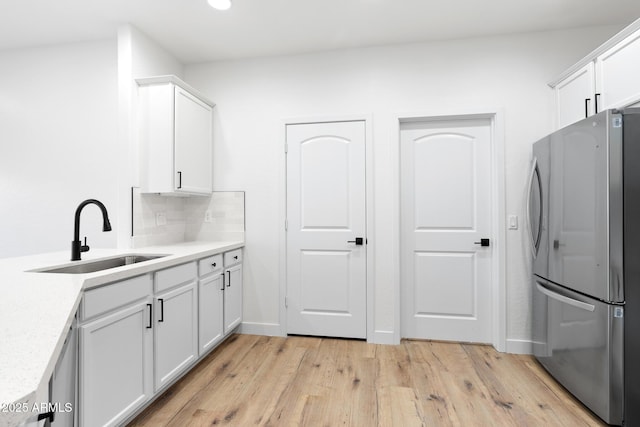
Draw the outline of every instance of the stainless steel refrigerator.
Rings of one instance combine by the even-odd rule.
[[[640,424],[640,384],[640,346],[639,334],[640,312],[640,110],[629,109],[624,111],[608,110],[564,128],[535,143],[533,147],[534,158],[528,202],[529,221],[533,256],[533,350],[536,358],[552,376],[596,414],[609,424],[635,426]]]

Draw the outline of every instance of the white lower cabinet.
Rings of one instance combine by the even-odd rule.
[[[242,321],[243,280],[242,275],[242,248],[227,252],[222,255],[217,255],[200,260],[199,265],[199,300],[200,356],[205,353],[236,328]]]
[[[242,250],[238,249],[209,257],[86,291],[78,312],[79,328],[78,425],[83,426],[113,426],[122,425],[129,420],[157,395],[194,365],[197,360],[223,340],[242,320]]]
[[[242,322],[242,295],[243,291],[242,264],[238,264],[225,270],[224,312],[224,330],[225,334],[230,332]]]
[[[199,354],[203,355],[221,341],[224,336],[223,322],[224,304],[224,293],[223,266],[222,255],[217,255],[199,260]]]
[[[154,348],[155,352],[155,391],[159,390],[170,383],[198,358],[197,330],[198,326],[197,309],[198,300],[196,284],[196,264],[193,262],[157,272],[154,285],[156,289],[155,300]]]
[[[151,281],[151,277],[147,275],[90,291],[85,294],[79,331],[80,346],[79,361],[79,426],[115,426],[147,402],[153,394],[152,376],[153,372],[153,352]],[[130,299],[123,296],[127,287],[146,293],[146,297],[139,299],[139,292],[134,292]]]

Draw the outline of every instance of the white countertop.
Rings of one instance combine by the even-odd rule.
[[[93,249],[82,254],[83,261],[69,262],[70,251],[66,251],[21,257],[0,259],[0,427],[17,425],[23,420],[34,415],[32,409],[34,404],[39,404],[40,394],[47,390],[49,380],[62,349],[67,332],[72,322],[81,299],[83,290],[209,256],[244,246],[244,241],[189,242],[172,245],[138,248],[126,250],[108,249]],[[105,257],[131,253],[144,254],[170,254],[169,256],[131,265],[85,274],[69,274],[30,272],[35,269],[76,264]],[[26,412],[15,411],[16,407],[27,408]]]

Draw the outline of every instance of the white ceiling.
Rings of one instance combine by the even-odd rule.
[[[0,0],[0,49],[20,48],[50,44],[115,38],[118,25],[130,23],[164,46],[184,63],[190,63],[225,59],[290,54],[355,47],[540,31],[600,25],[626,25],[640,17],[640,0],[233,0],[232,9],[223,12],[211,9],[204,0]]]

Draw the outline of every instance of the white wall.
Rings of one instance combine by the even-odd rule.
[[[73,236],[73,219],[77,205],[86,198],[97,198],[107,206],[113,228],[112,233],[102,233],[101,217],[97,208],[90,206],[83,210],[81,236],[87,235],[91,247],[129,247],[131,230],[131,187],[138,185],[138,161],[135,134],[135,78],[153,75],[170,74],[183,75],[183,65],[160,46],[131,26],[123,26],[114,40],[5,51],[0,54],[0,258],[68,249]]]
[[[114,40],[17,50],[0,51],[0,258],[58,250],[69,250],[73,235],[74,212],[80,202],[88,198],[95,198],[103,202],[109,211],[114,229],[120,226],[117,220],[116,171],[113,166],[118,160],[116,123],[117,111],[117,75],[116,70],[117,46]],[[96,206],[88,206],[82,211],[81,236],[88,236],[88,245],[96,247],[116,247],[116,233],[103,233],[100,211]]]
[[[392,133],[395,117],[415,113],[434,114],[500,108],[505,112],[506,212],[524,218],[524,194],[531,143],[551,130],[553,101],[546,82],[611,36],[618,28],[593,28],[570,31],[340,51],[306,55],[183,66],[159,46],[128,25],[118,32],[118,42],[109,41],[0,52],[0,257],[67,249],[72,238],[73,212],[80,201],[91,196],[104,201],[111,213],[115,233],[101,233],[98,210],[89,206],[83,214],[83,232],[94,247],[110,247],[130,245],[130,187],[137,184],[137,154],[134,129],[135,118],[133,78],[150,74],[177,74],[215,100],[214,187],[216,191],[246,190],[245,318],[247,323],[268,331],[279,331],[280,286],[279,247],[283,199],[283,119],[291,117],[372,114],[374,131],[369,140],[374,152],[374,236],[369,236],[375,248],[375,330],[381,334],[397,331],[393,298],[397,281],[393,271],[397,262],[391,249],[398,237],[393,232],[393,167],[388,156],[397,138]],[[530,315],[529,268],[523,229],[507,232],[507,336],[514,346],[529,340]]]
[[[553,129],[553,97],[546,83],[616,32],[618,28],[607,27],[556,32],[339,51],[316,54],[192,65],[185,67],[187,80],[215,102],[214,190],[246,190],[246,235],[244,320],[251,329],[277,333],[282,320],[279,315],[281,300],[279,290],[283,274],[280,270],[279,246],[284,198],[283,124],[285,118],[372,114],[373,134],[368,137],[374,152],[374,236],[368,236],[375,247],[375,312],[374,329],[379,335],[397,332],[394,291],[398,284],[394,272],[397,259],[391,248],[398,237],[393,231],[394,179],[390,153],[397,141],[393,133],[395,117],[417,113],[436,114],[500,108],[504,111],[505,139],[506,213],[519,215],[521,226],[524,222],[524,199],[531,143]],[[506,268],[508,349],[516,351],[526,347],[530,337],[530,269],[523,227],[519,230],[506,232],[507,262]]]
[[[120,139],[122,146],[123,158],[128,159],[120,165],[121,170],[119,188],[122,209],[119,211],[124,221],[128,221],[128,227],[122,229],[119,241],[121,247],[130,247],[135,248],[143,246],[168,244],[197,239],[206,240],[229,238],[230,234],[235,239],[242,238],[244,227],[244,192],[230,192],[216,193],[208,197],[169,197],[152,194],[141,194],[138,188],[139,184],[139,148],[137,130],[137,105],[138,93],[135,79],[146,77],[172,74],[184,80],[184,66],[172,54],[132,25],[123,25],[118,32],[118,52]],[[155,222],[155,213],[165,213],[167,224],[158,226]],[[211,223],[204,224],[204,215],[207,210],[213,215]],[[132,217],[134,235],[131,239],[131,221]],[[131,207],[131,200],[133,200],[133,217]]]
[[[173,74],[182,78],[184,66],[173,55],[136,28],[130,25],[123,25],[118,30],[118,141],[123,161],[116,165],[119,171],[117,184],[120,209],[119,216],[122,223],[128,224],[118,230],[118,246],[122,248],[129,248],[135,246],[132,238],[132,197],[134,200],[133,206],[140,206],[140,195],[138,191],[132,191],[132,187],[139,187],[139,156],[137,130],[136,123],[137,89],[136,78]]]

